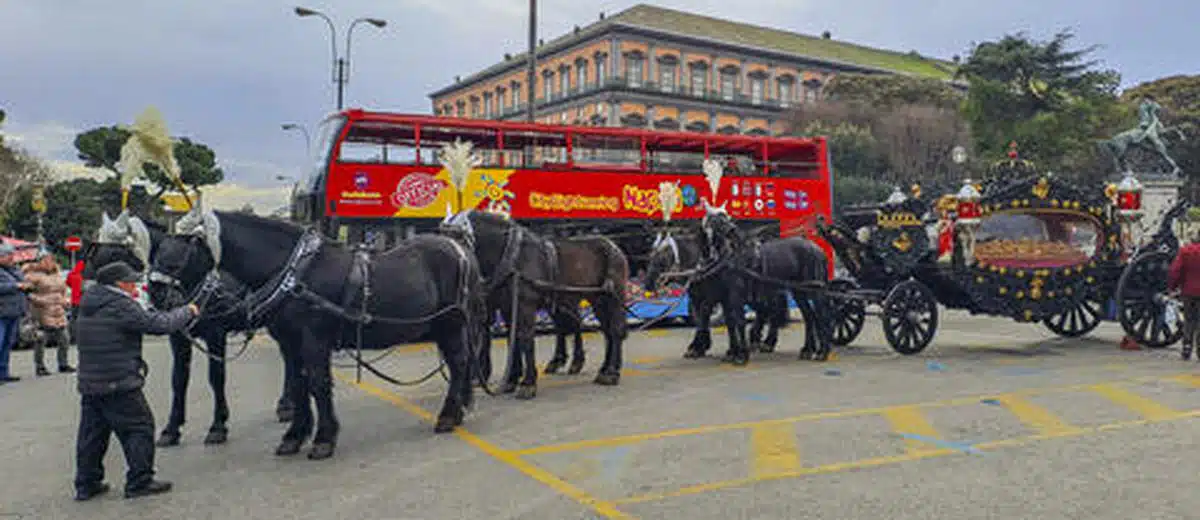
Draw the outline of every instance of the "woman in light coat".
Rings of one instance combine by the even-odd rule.
[[[59,372],[68,373],[76,370],[68,364],[67,313],[70,303],[67,286],[54,256],[43,251],[36,261],[28,264],[24,267],[25,281],[32,287],[28,297],[36,320],[42,331],[44,340],[35,342],[35,362],[37,376],[43,376],[51,374],[44,366],[44,352],[46,347],[55,346]]]

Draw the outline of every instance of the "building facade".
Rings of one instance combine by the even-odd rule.
[[[505,60],[430,94],[434,115],[524,121],[528,107],[526,89],[535,88],[536,121],[559,124],[644,127],[668,130],[775,135],[785,131],[784,114],[797,105],[818,102],[829,79],[840,73],[873,74],[905,74],[949,80],[955,64],[918,55],[869,48],[833,40],[828,33],[815,37],[640,4],[573,32],[537,47],[536,84],[528,86],[526,56],[505,56]]]

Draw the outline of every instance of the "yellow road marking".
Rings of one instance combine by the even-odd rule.
[[[635,517],[618,510],[612,502],[601,500],[574,486],[551,473],[523,459],[512,451],[503,449],[483,439],[460,426],[452,432],[459,438],[475,448],[537,481],[591,509],[604,518],[613,519],[635,520]],[[434,415],[399,395],[365,382],[359,383],[336,372],[336,377],[344,382],[395,405],[399,408],[427,422],[435,422]]]
[[[526,455],[556,453],[595,448],[611,447],[639,443],[644,441],[751,428],[758,425],[793,423],[828,419],[879,415],[896,406],[827,411],[811,413],[786,418],[707,425],[644,433],[536,446],[514,450],[517,455]],[[1009,395],[1031,396],[1090,390],[1095,384],[1075,384],[1063,386],[1026,389],[1013,392]],[[974,396],[898,406],[920,406],[924,408],[938,408],[971,404],[978,404],[981,399],[989,396]],[[1127,379],[1118,382],[1139,382],[1156,381],[1177,376],[1146,376]]]
[[[961,450],[944,448],[927,450],[891,456],[886,456],[798,469],[794,471],[764,476],[728,480],[692,486],[668,492],[633,496],[611,501],[617,506],[655,501],[692,495],[729,488],[749,485],[761,482],[833,473],[856,469],[868,468],[959,454],[964,454]],[[1200,410],[1193,410],[1173,416],[1156,419],[1142,419],[1075,429],[1052,434],[1043,434],[978,443],[971,446],[981,451],[1026,445],[1038,441],[1059,438],[1077,437],[1085,434],[1105,432],[1143,425],[1188,418],[1200,417]]]
[[[751,431],[752,470],[751,474],[756,478],[782,473],[794,472],[800,468],[800,457],[797,445],[796,432],[793,423],[755,426]]]
[[[916,435],[933,439],[940,439],[941,437],[937,430],[931,425],[919,406],[912,405],[887,408],[880,414],[888,421],[895,433]],[[924,442],[916,439],[906,439],[907,452],[911,454],[931,450],[930,446]]]
[[[1200,388],[1200,376],[1192,374],[1183,374],[1169,378],[1169,380],[1182,384],[1196,388]]]
[[[1147,419],[1158,420],[1179,416],[1182,412],[1170,408],[1162,404],[1137,394],[1113,384],[1090,385],[1089,390],[1115,403],[1130,409]]]
[[[1077,431],[1079,428],[1071,425],[1048,410],[1020,396],[1012,394],[1003,394],[996,397],[996,400],[1025,425],[1040,434],[1057,434]]]
[[[642,357],[636,358],[629,360],[629,363],[636,364],[643,364],[641,365],[657,363],[666,360],[667,358],[660,356],[648,356],[646,357]]]

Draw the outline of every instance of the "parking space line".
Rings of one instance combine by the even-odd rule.
[[[1075,432],[1080,429],[1070,424],[1048,410],[1020,396],[1011,394],[998,395],[995,399],[1027,427],[1040,434],[1059,434]]]
[[[759,477],[741,478],[695,485],[667,492],[632,496],[611,501],[615,506],[643,503],[698,494],[736,487],[741,487],[761,482],[820,475],[934,458],[964,453],[963,450],[944,448],[926,450],[898,455],[877,457],[829,464]],[[1200,410],[1194,410],[1171,416],[1163,416],[1153,419],[1140,419],[1067,430],[1056,433],[1039,434],[978,443],[973,445],[974,449],[982,451],[993,451],[1003,448],[1027,445],[1038,441],[1062,438],[1067,438],[1181,419],[1200,417]]]
[[[880,413],[888,421],[894,433],[907,437],[906,442],[907,450],[909,454],[930,450],[929,443],[924,439],[935,440],[941,440],[940,434],[930,423],[918,405],[908,405],[887,408]]]
[[[512,452],[489,442],[460,426],[453,431],[458,438],[486,454],[588,508],[604,518],[618,520],[636,520],[636,518],[617,509],[612,502],[601,500],[536,465],[529,462]],[[392,404],[412,415],[426,422],[433,423],[435,419],[433,414],[399,395],[366,382],[358,382],[335,371],[334,375],[343,382]]]
[[[1183,413],[1170,408],[1164,405],[1113,384],[1090,385],[1087,389],[1117,404],[1125,407],[1137,413],[1146,419],[1157,420],[1179,416]]]
[[[756,478],[760,478],[776,474],[794,472],[800,468],[800,455],[797,443],[797,437],[794,425],[790,423],[782,424],[777,423],[768,425],[759,425],[751,428],[751,446],[752,458],[751,475]]]
[[[707,425],[568,442],[535,446],[513,450],[518,456],[567,452],[592,448],[609,447],[639,443],[644,441],[713,433],[734,430],[745,430],[760,425],[794,423],[827,419],[868,416],[877,416],[897,407],[916,406],[927,409],[947,407],[978,403],[983,398],[992,397],[987,394],[939,401],[866,408],[837,410],[809,413],[786,418]],[[1090,383],[1053,387],[1043,387],[1020,390],[1007,394],[1017,396],[1032,396],[1090,390],[1098,385]],[[1120,380],[1113,383],[1147,382],[1165,380],[1181,374],[1144,376]],[[1151,401],[1150,405],[1156,405],[1164,409],[1167,408]]]
[[[1195,388],[1200,388],[1200,376],[1192,374],[1182,374],[1168,379],[1171,381]]]

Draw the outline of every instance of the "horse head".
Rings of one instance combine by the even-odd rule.
[[[110,218],[106,212],[102,214],[102,222],[95,239],[84,253],[83,258],[85,265],[83,276],[88,279],[93,278],[96,271],[101,267],[119,261],[125,262],[138,271],[143,271],[149,266],[153,241],[148,226],[139,218],[130,214],[127,210],[123,210],[116,219]]]
[[[679,246],[674,236],[669,232],[658,234],[652,246],[647,265],[646,275],[643,284],[645,290],[654,291],[658,286],[659,279],[663,273],[679,267],[681,263]]]
[[[475,242],[474,229],[470,219],[470,214],[474,211],[469,209],[455,213],[453,213],[449,204],[447,204],[446,211],[446,216],[439,225],[439,232],[459,242],[470,250],[474,249]]]
[[[701,224],[705,236],[710,247],[726,250],[733,250],[744,240],[741,233],[733,219],[725,209],[725,204],[718,206],[712,206],[706,200],[702,200],[705,210],[705,215],[702,219]]]
[[[200,203],[177,222],[172,234],[165,236],[158,246],[149,277],[150,284],[149,291],[153,300],[167,306],[176,306],[184,300],[184,293],[199,285],[209,273],[216,269],[221,258],[220,223],[215,214]]]

